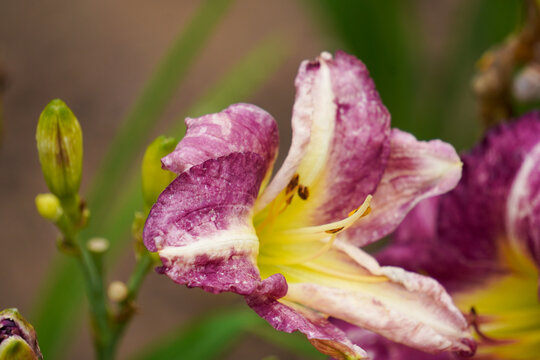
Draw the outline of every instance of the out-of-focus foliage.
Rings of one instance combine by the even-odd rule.
[[[475,140],[479,129],[470,82],[475,70],[475,63],[485,50],[499,42],[516,28],[522,18],[524,1],[519,0],[481,0],[456,2],[455,16],[450,16],[452,23],[448,24],[446,37],[430,41],[444,41],[439,62],[430,62],[427,49],[428,34],[423,33],[420,2],[389,0],[383,2],[346,0],[341,1],[325,0],[305,0],[305,4],[314,8],[316,16],[338,37],[338,44],[364,61],[370,72],[382,97],[392,116],[393,125],[424,139],[441,137],[459,148],[469,147]]]
[[[223,358],[243,337],[249,334],[258,337],[300,356],[312,359],[325,359],[326,357],[318,352],[306,341],[304,336],[300,334],[289,334],[277,332],[262,319],[250,309],[245,308],[241,310],[234,309],[227,311],[222,311],[197,320],[173,333],[161,342],[152,346],[140,355],[135,356],[129,360],[175,359],[206,360]]]

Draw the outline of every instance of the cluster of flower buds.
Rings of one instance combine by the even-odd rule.
[[[69,245],[72,238],[76,231],[86,225],[89,213],[78,195],[82,172],[83,149],[82,132],[78,120],[70,109],[63,101],[57,99],[50,102],[40,115],[36,133],[37,147],[43,175],[51,193],[37,195],[35,201],[37,210],[42,217],[56,224],[64,236],[59,245]],[[68,249],[69,247],[61,246],[61,248]]]

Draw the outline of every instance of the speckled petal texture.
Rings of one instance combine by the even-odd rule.
[[[455,187],[461,177],[461,162],[453,147],[438,140],[426,142],[418,141],[412,135],[393,128],[391,136],[391,149],[389,161],[371,204],[372,210],[371,214],[344,233],[344,237],[349,241],[359,246],[364,246],[389,234],[399,225],[406,215],[417,203],[423,199],[444,193]]]
[[[363,348],[367,353],[370,360],[457,360],[456,354],[450,352],[435,354],[430,354],[399,344],[392,342],[385,338],[379,335],[364,329],[359,328],[340,320],[335,319],[331,319],[332,322],[346,333],[348,338],[356,344]]]
[[[392,245],[377,256],[381,263],[401,266],[411,270],[426,272],[443,283],[448,290],[454,291],[464,287],[482,284],[486,280],[486,276],[503,273],[505,270],[498,259],[498,242],[507,238],[508,232],[506,225],[508,198],[517,175],[526,159],[540,141],[540,115],[537,111],[525,115],[517,121],[499,126],[490,131],[484,140],[470,152],[462,156],[463,165],[463,176],[457,187],[453,191],[427,203],[422,203],[413,210],[398,229]],[[537,189],[538,183],[530,182],[529,189]],[[423,230],[417,235],[418,228]]]
[[[450,297],[439,283],[431,278],[392,267],[380,267],[371,256],[347,242],[336,242],[336,248],[350,261],[367,270],[370,275],[386,278],[386,281],[370,283],[359,280],[345,282],[337,276],[332,282],[322,279],[315,279],[311,282],[289,283],[289,290],[285,299],[295,302],[366,329],[376,332],[392,340],[430,352],[450,351],[475,352],[470,346],[473,342],[467,330],[467,322],[459,310],[454,306]],[[361,275],[361,268],[357,271]]]
[[[513,183],[507,204],[507,225],[509,236],[509,240],[517,242],[517,245],[526,248],[532,256],[538,266],[540,263],[540,141],[530,152],[526,157]]]
[[[180,174],[195,165],[200,164],[209,159],[220,157],[236,152],[252,152],[257,154],[265,161],[265,165],[269,170],[276,156],[279,142],[279,136],[276,122],[270,114],[254,105],[248,104],[234,104],[221,112],[207,115],[197,118],[186,118],[187,133],[172,153],[162,159],[163,167],[171,171]]]
[[[329,53],[324,53],[315,61],[305,61],[301,64],[296,81],[297,92],[292,121],[293,131],[292,145],[285,162],[261,198],[258,209],[274,198],[289,182],[295,173],[299,174],[299,184],[310,185],[319,184],[318,189],[310,192],[308,202],[312,204],[314,223],[323,223],[338,220],[347,216],[348,212],[362,204],[366,196],[373,193],[382,175],[389,154],[390,116],[382,102],[366,67],[360,60],[343,52],[337,52],[333,59]]]
[[[258,193],[259,187],[266,170],[265,162],[259,155],[252,153],[234,153],[217,159],[208,160],[179,175],[160,196],[149,214],[143,234],[146,247],[151,251],[158,251],[163,263],[161,272],[165,273],[176,282],[191,287],[200,287],[211,292],[233,291],[242,294],[250,294],[259,284],[260,278],[256,263],[256,256],[258,252],[258,240],[252,225],[252,206]]]
[[[321,352],[335,359],[346,360],[361,359],[366,357],[366,353],[359,347],[355,345],[347,338],[346,334],[337,327],[332,324],[323,316],[307,308],[297,304],[280,302],[270,296],[263,296],[255,294],[246,298],[248,305],[260,316],[268,321],[275,329],[289,333],[299,331],[306,335],[310,342]]]

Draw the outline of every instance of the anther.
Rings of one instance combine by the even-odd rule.
[[[326,229],[325,233],[332,234],[334,234],[344,229],[345,227],[343,226],[338,228],[327,230]]]
[[[298,188],[298,194],[301,199],[306,200],[309,196],[309,191],[308,187],[303,185],[299,185]]]
[[[299,174],[295,174],[288,184],[286,188],[286,193],[288,194],[293,191],[295,190],[298,185],[299,181]]]

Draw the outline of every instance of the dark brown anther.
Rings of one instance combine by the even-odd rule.
[[[286,188],[286,193],[288,194],[293,191],[294,191],[297,186],[298,186],[299,180],[299,174],[295,174],[288,184]]]
[[[327,233],[330,234],[334,234],[344,229],[344,227],[340,227],[338,228],[324,231]]]
[[[303,185],[299,185],[298,188],[298,194],[301,199],[306,200],[308,199],[309,195],[309,191],[308,187]]]

